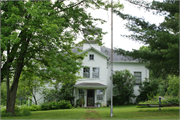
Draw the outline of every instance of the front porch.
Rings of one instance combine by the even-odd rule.
[[[107,86],[103,84],[99,83],[80,83],[75,85],[75,89],[74,93],[75,97],[74,101],[75,105],[78,105],[78,100],[82,100],[83,98],[84,102],[84,106],[82,106],[88,108],[91,107],[98,107],[99,105],[104,106],[108,105],[107,104],[106,95],[106,90]]]

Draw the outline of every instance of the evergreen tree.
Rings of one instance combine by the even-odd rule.
[[[138,18],[128,14],[124,14],[120,11],[116,10],[114,10],[115,13],[123,19],[130,21],[128,22],[130,23],[126,24],[126,28],[130,31],[133,31],[133,34],[129,35],[122,35],[138,42],[142,42],[146,45],[148,45],[148,47],[143,47],[138,50],[128,51],[123,50],[119,48],[118,47],[117,52],[118,54],[122,54],[126,56],[130,56],[134,59],[138,59],[141,62],[149,62],[148,66],[146,67],[153,71],[153,76],[157,78],[162,77],[166,78],[168,73],[169,74],[179,75],[179,1],[172,2],[170,1],[164,2],[154,1],[151,3],[147,3],[146,1],[134,0],[126,0],[139,8],[143,8],[148,11],[155,11],[154,14],[158,14],[166,16],[165,17],[164,21],[157,26],[157,25],[147,22],[142,18]]]

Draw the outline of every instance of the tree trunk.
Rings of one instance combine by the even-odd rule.
[[[33,93],[33,97],[35,101],[35,105],[37,105],[37,101],[35,95]]]
[[[14,75],[14,79],[10,89],[8,93],[9,99],[7,100],[7,104],[6,109],[7,107],[6,111],[7,113],[9,112],[13,114],[14,116],[15,114],[15,110],[14,112],[15,107],[16,95],[19,81],[20,75],[22,71],[24,65],[24,61],[25,55],[27,51],[28,46],[30,39],[29,37],[27,40],[24,38],[23,41],[21,48],[21,52],[17,63],[16,70]]]

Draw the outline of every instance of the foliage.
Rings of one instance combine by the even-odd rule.
[[[20,116],[22,114],[20,113],[21,111],[20,107],[16,106],[15,105],[15,110],[14,111],[16,116]]]
[[[169,93],[171,93],[175,96],[178,96],[180,92],[179,91],[179,87],[180,77],[173,75],[169,75],[167,79],[168,79],[168,83],[169,87],[167,88]]]
[[[82,108],[85,104],[85,100],[83,98],[79,98],[78,101],[78,106],[79,104]]]
[[[54,101],[57,100],[55,101],[66,100],[72,102],[73,98],[74,100],[73,93],[75,82],[75,81],[73,81],[69,83],[57,84],[54,85],[54,89],[44,89],[43,93],[44,97],[44,102]]]
[[[1,108],[1,117],[4,117],[9,116],[7,117],[14,115],[11,113],[6,113],[6,108],[4,107],[5,108]]]
[[[158,92],[158,88],[159,82],[161,80],[157,79],[152,79],[154,78],[147,79],[146,77],[145,81],[141,82],[139,86],[139,89],[138,90],[140,94],[138,95],[136,99],[136,103],[138,103],[142,101],[147,101],[148,99],[148,95],[149,97],[153,97],[154,94],[155,96]]]
[[[31,115],[31,113],[28,107],[26,106],[20,106],[22,107],[15,106],[15,115],[18,116],[27,116]],[[1,115],[2,117],[6,117],[13,116],[13,114],[9,112],[10,113],[6,113],[6,108],[4,107],[5,108],[1,108]]]
[[[21,112],[21,116],[27,116],[31,115],[30,108],[29,110],[28,106],[24,106],[26,105],[22,106],[21,106],[20,110]]]
[[[115,96],[116,94],[115,100],[117,101],[113,101],[115,105],[119,105],[128,104],[130,103],[132,98],[135,97],[134,93],[133,93],[134,91],[135,79],[133,75],[131,74],[129,70],[123,70],[121,71],[115,71],[115,73],[113,75],[113,82],[114,86],[113,91]]]
[[[62,100],[58,102],[58,104],[61,110],[62,109],[70,109],[72,107],[69,101]]]
[[[41,108],[42,110],[46,110],[59,109],[70,109],[72,107],[69,101],[62,100],[58,102],[56,101],[46,102],[41,104]]]
[[[41,110],[41,106],[33,104],[32,106],[29,106],[30,111],[36,111]]]
[[[72,52],[73,47],[71,46],[76,46],[75,40],[77,39],[77,35],[81,33],[83,28],[94,28],[95,26],[94,22],[100,21],[102,24],[106,21],[98,18],[94,18],[88,13],[86,11],[87,8],[97,9],[104,8],[108,9],[110,2],[104,2],[100,0],[96,1],[79,1],[79,0],[71,2],[61,1],[57,0],[54,4],[50,0],[46,1],[30,1],[1,1],[1,14],[2,18],[1,20],[2,24],[1,29],[1,49],[2,63],[1,71],[2,75],[1,78],[1,82],[4,82],[7,76],[7,83],[9,82],[9,78],[12,78],[12,84],[7,87],[9,91],[7,96],[7,112],[11,112],[14,116],[14,111],[16,95],[20,77],[22,72],[26,71],[33,74],[33,76],[38,76],[40,80],[52,83],[53,85],[53,80],[64,83],[68,83],[73,80],[74,81],[80,77],[76,75],[79,71],[82,66],[82,61],[85,54],[79,54]],[[100,32],[100,33],[95,40],[99,43],[105,33],[106,32]],[[113,7],[121,9],[124,6],[117,2]],[[94,31],[92,34],[86,37],[90,40],[94,38]],[[87,41],[84,38],[80,43]],[[6,73],[8,69],[10,72]]]
[[[50,110],[50,108],[49,103],[45,102],[46,103],[41,104],[41,109],[44,110]]]
[[[125,25],[128,30],[133,32],[133,34],[129,35],[123,35],[121,36],[127,37],[133,40],[143,43],[149,46],[144,46],[139,49],[140,50],[127,51],[117,48],[117,53],[132,57],[132,58],[140,61],[141,62],[148,62],[147,67],[148,69],[152,70],[153,74],[153,77],[157,78],[162,77],[162,78],[166,78],[168,74],[179,75],[179,57],[178,59],[179,53],[179,1],[175,1],[174,3],[170,3],[170,1],[168,0],[166,2],[154,1],[151,3],[147,3],[146,1],[138,0],[126,0],[128,1],[134,5],[139,7],[140,8],[144,8],[148,11],[153,11],[157,12],[153,14],[157,14],[164,15],[165,19],[162,23],[158,25],[152,24],[146,21],[142,18],[138,18],[131,15],[122,13],[121,11],[115,10],[113,11],[124,20],[126,20],[130,22]]]
[[[175,96],[169,95],[166,93],[164,97],[160,96],[161,98],[161,104],[166,105],[179,105],[179,96]],[[151,96],[153,97],[148,97],[150,98],[146,101],[141,102],[138,104],[159,104],[159,94],[155,95]]]
[[[0,102],[1,100],[1,105],[6,105],[6,101],[7,95],[6,85],[5,84],[7,83],[3,82],[5,83],[1,83],[1,97]]]

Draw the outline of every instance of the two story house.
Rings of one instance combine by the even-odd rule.
[[[95,103],[100,102],[102,106],[106,106],[107,104],[107,100],[109,100],[111,96],[111,79],[110,81],[111,73],[111,66],[110,62],[111,58],[111,49],[106,47],[98,46],[99,45],[92,41],[91,42],[85,43],[84,44],[80,49],[84,50],[82,51],[84,52],[78,54],[81,54],[87,51],[87,56],[84,58],[83,63],[84,68],[81,69],[80,74],[83,78],[84,79],[79,79],[76,83],[74,87],[75,87],[74,93],[75,97],[74,102],[76,105],[76,100],[80,98],[84,98],[85,102],[85,107],[90,106],[95,106]],[[113,53],[113,71],[129,69],[128,70],[135,76],[136,80],[136,84],[134,87],[134,94],[137,95],[140,93],[138,91],[139,87],[139,83],[149,77],[149,70],[145,67],[145,63],[139,63],[139,62],[128,57],[125,57],[121,55],[117,55],[117,53]],[[77,52],[76,48],[75,50],[74,48],[73,52]]]

